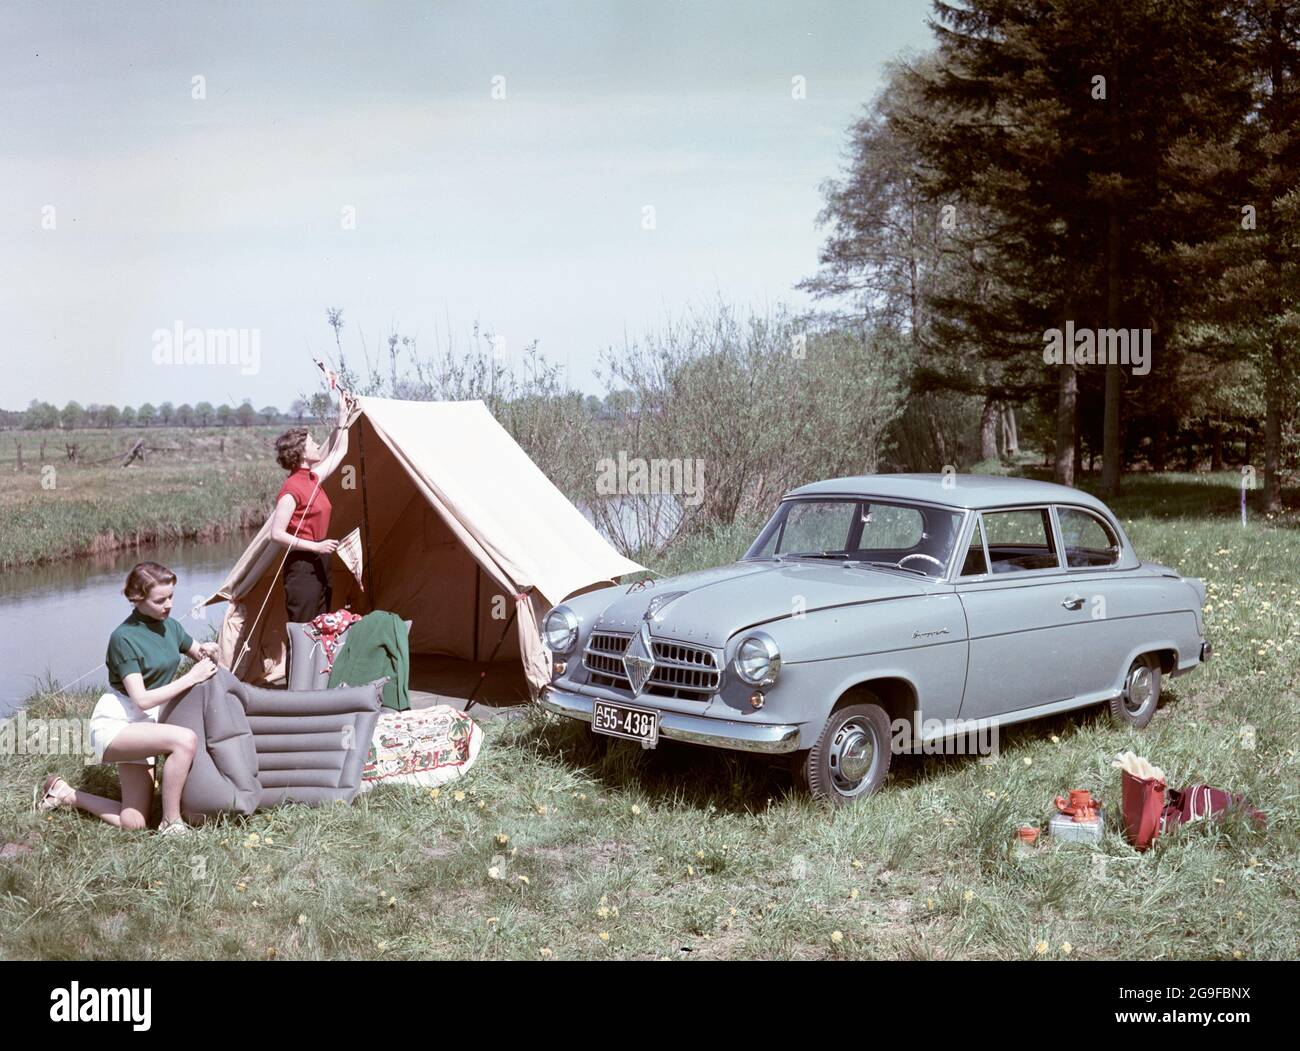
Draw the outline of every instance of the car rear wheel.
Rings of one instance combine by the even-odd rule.
[[[1157,708],[1161,687],[1161,668],[1159,660],[1152,654],[1145,654],[1138,657],[1129,668],[1121,694],[1109,701],[1109,710],[1114,723],[1126,727],[1143,728],[1149,724]]]
[[[799,768],[802,778],[813,797],[839,805],[850,803],[875,791],[884,782],[891,760],[889,717],[882,707],[873,703],[861,703],[838,709],[832,713],[817,743],[804,756]]]

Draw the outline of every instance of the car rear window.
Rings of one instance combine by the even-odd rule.
[[[1067,566],[1071,568],[1088,568],[1109,566],[1118,563],[1120,551],[1118,539],[1108,525],[1091,513],[1075,508],[1059,507],[1057,511],[1063,546],[1065,551]]]

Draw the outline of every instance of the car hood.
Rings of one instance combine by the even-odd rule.
[[[808,562],[745,562],[658,580],[653,587],[624,590],[610,601],[596,617],[592,630],[635,631],[655,603],[650,622],[652,635],[721,648],[729,637],[744,628],[793,616],[796,611],[811,612],[824,608],[933,593],[933,583],[913,581],[895,573],[834,563]]]

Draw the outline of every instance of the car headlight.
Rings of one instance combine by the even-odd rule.
[[[554,608],[544,618],[542,628],[542,638],[548,648],[554,653],[567,653],[574,645],[577,639],[579,630],[579,622],[572,610],[562,605]]]
[[[739,677],[748,684],[756,686],[769,686],[775,682],[779,674],[781,663],[779,650],[774,640],[766,632],[758,631],[749,634],[741,642],[737,649],[734,660],[734,667]]]

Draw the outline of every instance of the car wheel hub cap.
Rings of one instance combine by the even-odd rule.
[[[849,787],[865,778],[873,766],[875,750],[871,732],[855,724],[849,724],[840,730],[836,737],[831,756],[831,764],[837,780]]]
[[[1128,692],[1128,706],[1130,710],[1136,712],[1142,710],[1151,699],[1152,687],[1152,678],[1150,669],[1144,666],[1134,670],[1130,677]]]

